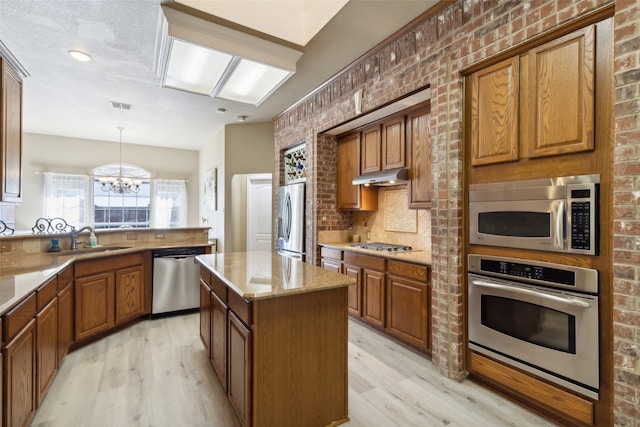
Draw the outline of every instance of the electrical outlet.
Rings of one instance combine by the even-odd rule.
[[[165,237],[163,233],[156,233],[155,238],[158,239],[164,239]]]
[[[137,240],[137,238],[138,238],[136,233],[127,233],[126,235],[126,239],[129,240]]]

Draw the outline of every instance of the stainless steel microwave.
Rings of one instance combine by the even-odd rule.
[[[599,175],[574,176],[484,184],[471,184],[469,190],[469,221],[470,243],[474,244],[592,255],[598,255],[599,235]]]

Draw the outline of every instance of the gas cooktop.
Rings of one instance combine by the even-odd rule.
[[[413,251],[411,246],[393,244],[378,242],[371,242],[369,243],[359,243],[351,244],[350,247],[361,249],[376,251],[385,252],[404,252]]]

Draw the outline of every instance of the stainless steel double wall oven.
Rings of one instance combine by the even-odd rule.
[[[468,255],[468,335],[470,349],[539,376],[590,398],[597,399],[599,387],[599,327],[598,304],[599,284],[597,271],[571,264],[572,257],[556,256],[556,252],[594,256],[598,254],[598,205],[599,175],[588,175],[470,186],[469,203],[470,243],[509,248],[542,250],[548,252],[547,262],[513,257],[514,250],[505,251],[505,256],[473,254]]]

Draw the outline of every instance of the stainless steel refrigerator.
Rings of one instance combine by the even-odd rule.
[[[304,262],[305,256],[305,246],[304,233],[305,223],[304,219],[305,211],[305,182],[288,185],[279,187],[279,205],[277,223],[277,249],[280,254],[300,259]]]

